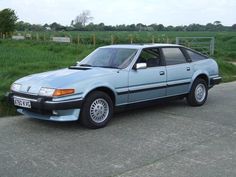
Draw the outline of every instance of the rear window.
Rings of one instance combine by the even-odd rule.
[[[165,58],[166,64],[167,65],[172,65],[186,63],[186,61],[185,57],[182,52],[179,48],[162,48],[163,53]]]
[[[186,51],[188,54],[190,58],[193,62],[196,61],[202,60],[207,58],[206,57],[196,52],[186,49]]]

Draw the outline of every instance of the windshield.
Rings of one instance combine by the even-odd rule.
[[[113,48],[100,48],[96,50],[89,55],[78,64],[80,66],[102,67],[109,68],[118,68],[122,69],[127,67],[130,63],[135,55],[137,51],[137,49]]]

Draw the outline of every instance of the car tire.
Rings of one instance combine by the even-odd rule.
[[[206,81],[203,79],[198,78],[193,82],[192,87],[189,94],[187,96],[187,101],[190,106],[201,106],[206,102],[208,94],[208,89]]]
[[[113,114],[113,103],[110,97],[105,93],[101,91],[94,91],[87,96],[84,102],[82,107],[80,121],[82,124],[84,126],[88,128],[93,128],[93,129],[97,128],[101,128],[107,125]]]

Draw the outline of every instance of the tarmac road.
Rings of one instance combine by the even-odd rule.
[[[129,176],[146,177],[151,176],[155,177],[159,176],[192,177],[211,177],[236,176],[236,82],[232,82],[213,87],[209,92],[208,102],[203,107],[189,107],[183,100],[160,104],[147,108],[133,110],[116,114],[108,126],[102,129],[94,130],[85,129],[76,122],[66,123],[61,123],[42,121],[29,118],[22,116],[0,118],[0,177],[32,177],[36,176],[47,177],[69,177],[79,176],[83,177],[114,176],[120,176],[125,177]]]

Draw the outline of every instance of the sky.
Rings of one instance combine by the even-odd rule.
[[[96,24],[103,22],[107,25],[132,24],[142,23],[147,25],[155,23],[158,24],[162,24],[166,26],[171,25],[175,26],[180,25],[188,25],[193,23],[206,24],[210,22],[219,21],[224,25],[229,26],[236,24],[236,0],[0,0],[0,10],[7,8],[14,9],[19,19],[23,21],[35,24],[41,24],[57,22],[63,25],[70,25],[71,21],[84,10],[89,10],[94,18],[92,22]]]

